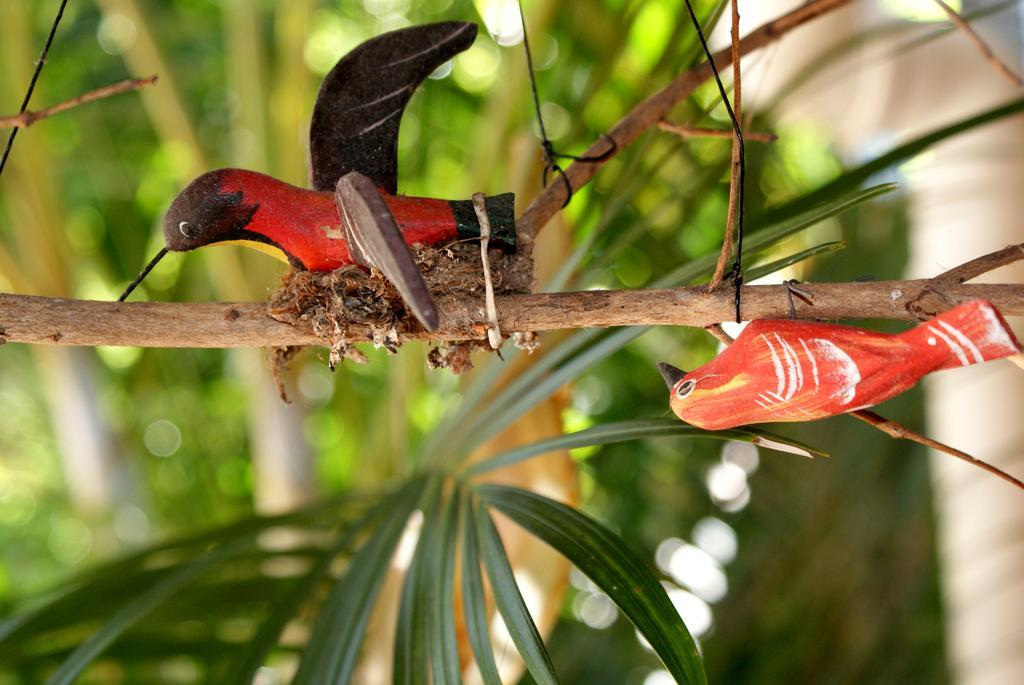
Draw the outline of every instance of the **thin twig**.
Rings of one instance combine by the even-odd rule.
[[[680,102],[691,95],[698,86],[711,77],[711,67],[707,61],[680,75],[661,90],[642,101],[608,131],[605,135],[615,141],[616,147],[609,154],[607,137],[601,136],[581,156],[591,160],[571,163],[564,171],[572,187],[578,190],[592,179],[600,168],[627,147],[649,128],[663,118]],[[763,25],[746,36],[739,42],[739,54],[743,56],[774,42],[798,27],[850,3],[853,0],[812,0],[787,14]],[[529,255],[534,238],[563,206],[566,196],[565,184],[551,183],[536,197],[516,223],[519,246]],[[729,48],[714,55],[715,63],[723,67],[732,63],[732,50]]]
[[[743,153],[743,143],[736,128],[733,132],[730,185],[726,224],[722,246],[714,272],[708,287],[714,290],[721,284],[729,258],[733,250],[733,242],[737,227],[737,215],[743,213],[739,204],[742,200],[741,157]],[[739,21],[738,0],[731,0],[731,50],[733,77],[733,111],[737,122],[742,122],[742,113],[741,82],[739,46]]]
[[[932,439],[908,428],[897,422],[885,418],[872,411],[866,410],[859,410],[850,414],[856,418],[865,422],[893,438],[909,440],[933,449],[955,457],[989,472],[1019,488],[1024,490],[1024,482],[992,465],[958,449]]]
[[[730,345],[734,340],[724,329],[720,324],[716,323],[706,327],[705,330],[725,346]]]
[[[660,129],[683,138],[703,137],[718,138],[733,138],[735,133],[731,130],[706,128],[681,125],[662,119],[657,124]],[[770,143],[777,141],[778,135],[768,132],[751,132],[745,131],[743,135],[746,140]]]
[[[1024,86],[1024,81],[1002,61],[998,58],[987,44],[977,33],[965,19],[943,0],[934,0],[946,13],[953,24],[968,37],[982,55],[995,70],[1016,86]]]
[[[67,0],[61,0],[57,13],[52,24],[47,38],[36,65],[24,98],[19,109],[19,114],[26,111],[45,62],[47,55],[55,37],[57,30],[67,4]],[[0,176],[3,173],[19,129],[15,127],[11,132],[0,160]]]
[[[19,127],[25,128],[42,119],[50,117],[77,106],[119,94],[140,89],[146,86],[153,85],[158,79],[158,75],[153,75],[147,78],[126,80],[98,88],[47,108],[33,111],[25,110],[16,115],[0,117],[0,128]]]
[[[864,422],[896,439],[909,440],[960,459],[991,473],[1019,488],[1024,490],[1024,483],[1002,470],[967,453],[946,444],[927,437],[897,422],[883,417],[875,412],[868,410],[857,410],[848,414]],[[730,345],[734,340],[718,323],[706,328],[707,331],[726,346]]]
[[[974,259],[953,268],[931,279],[942,283],[959,284],[964,283],[983,274],[1024,259],[1024,243],[1019,243]]]

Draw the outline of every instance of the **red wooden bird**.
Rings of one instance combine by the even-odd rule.
[[[753,320],[730,346],[709,363],[688,373],[661,362],[658,367],[670,389],[670,407],[680,419],[703,429],[718,430],[752,423],[815,420],[876,405],[911,388],[921,377],[934,371],[979,363],[1021,353],[1021,346],[996,308],[989,302],[978,300],[961,304],[908,331],[893,335],[848,326],[793,320]]]
[[[173,202],[163,222],[166,245],[119,298],[123,301],[168,251],[186,251],[214,243],[240,242],[288,261],[295,268],[325,272],[354,262],[380,270],[395,286],[425,328],[437,328],[438,314],[407,245],[479,237],[480,228],[472,202],[397,196],[397,141],[402,114],[415,89],[430,73],[473,43],[478,29],[473,23],[449,22],[412,27],[384,34],[360,45],[340,60],[322,83],[313,112],[310,130],[310,190],[299,188],[257,172],[227,168],[206,173],[188,185]],[[515,248],[514,196],[510,193],[486,199],[493,240],[500,246]]]

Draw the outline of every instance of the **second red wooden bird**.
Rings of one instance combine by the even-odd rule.
[[[957,306],[904,333],[892,335],[849,326],[794,320],[752,320],[732,344],[708,364],[688,373],[663,362],[658,366],[670,390],[670,407],[679,418],[702,429],[719,430],[752,423],[814,420],[874,406],[906,391],[927,373],[998,359],[1020,353],[1022,348],[997,309],[989,302],[977,300]]]

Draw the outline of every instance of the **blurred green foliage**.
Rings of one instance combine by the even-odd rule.
[[[160,244],[160,214],[181,186],[200,170],[229,165],[248,166],[302,184],[305,125],[319,79],[344,52],[373,35],[411,23],[502,16],[503,2],[366,0],[362,3],[106,0],[70,4],[32,105],[49,104],[133,74],[143,44],[155,46],[165,68],[155,89],[86,106],[22,131],[0,187],[0,287],[18,292],[112,299]],[[815,462],[763,451],[744,506],[712,501],[706,479],[724,453],[715,441],[646,441],[575,450],[585,511],[607,524],[653,565],[655,550],[669,537],[690,542],[696,522],[714,516],[734,529],[739,551],[725,568],[729,591],[710,607],[712,622],[699,638],[711,682],[943,682],[946,677],[925,453],[844,417],[780,431],[835,455]],[[99,349],[82,353],[72,368],[86,374],[93,433],[104,435],[110,450],[109,496],[103,507],[85,507],[68,495],[77,476],[74,451],[60,445],[61,396],[71,396],[72,379],[52,375],[50,353],[7,344],[0,352],[0,612],[29,605],[83,571],[155,540],[195,533],[252,516],[258,492],[251,452],[267,405],[257,400],[268,371],[251,354],[214,350]],[[729,141],[676,139],[653,131],[612,160],[564,213],[581,260],[566,277],[567,287],[643,287],[684,263],[717,251],[727,201]],[[661,1],[527,2],[544,111],[557,148],[575,153],[697,57],[694,37],[676,2]],[[515,188],[522,208],[538,188],[538,154],[522,49],[482,33],[475,46],[417,94],[403,119],[400,156],[402,192],[454,198]],[[312,456],[317,493],[328,495],[368,488],[405,472],[445,415],[459,406],[463,386],[451,374],[423,369],[424,346],[407,344],[397,358],[372,349],[365,367],[346,363],[332,376],[316,351],[295,365],[297,427]],[[715,342],[701,331],[656,328],[590,369],[575,383],[563,418],[567,430],[665,414],[665,391],[652,362],[663,358],[689,368],[714,355]],[[774,246],[761,262],[841,237],[848,249],[797,270],[801,278],[898,277],[907,254],[903,198],[888,196],[858,207]],[[659,666],[621,616],[588,628],[580,608],[597,591],[581,580],[568,594],[548,648],[564,682],[641,683]],[[758,111],[751,127],[779,132],[776,145],[749,145],[750,214],[805,195],[839,176],[844,168],[821,131],[793,122],[774,127],[772,111]],[[264,257],[219,249],[165,259],[138,296],[177,302],[264,295],[281,273],[280,266]],[[159,613],[115,645],[119,654],[173,651],[174,638],[194,641],[180,658],[168,657],[158,673],[116,674],[126,682],[213,682],[219,650],[233,649],[252,635],[164,634]],[[15,111],[56,4],[0,0],[0,113]],[[714,87],[706,86],[674,113],[675,119],[725,128]],[[287,592],[283,584],[261,574],[234,588],[240,605]],[[886,415],[916,427],[923,424],[920,395],[913,391],[881,408]],[[2,671],[0,682],[33,682],[33,674]],[[703,2],[702,17],[718,16],[722,3]],[[219,596],[216,578],[196,602]]]

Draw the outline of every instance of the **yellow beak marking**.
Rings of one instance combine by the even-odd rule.
[[[289,261],[285,253],[281,249],[269,244],[254,241],[242,240],[234,240],[230,241],[224,241],[218,244],[227,245],[241,245],[264,253],[274,258],[287,264]]]

